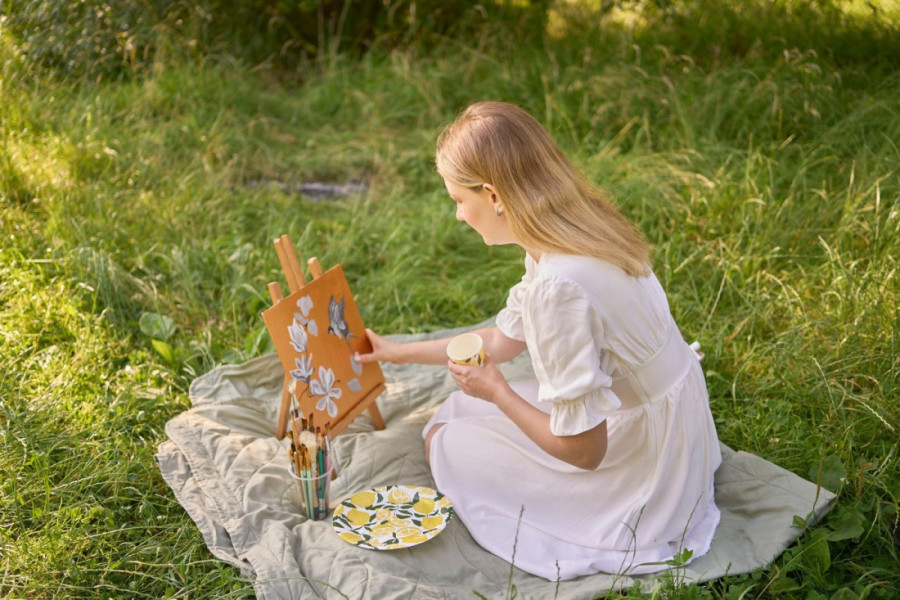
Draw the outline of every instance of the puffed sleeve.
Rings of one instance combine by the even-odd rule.
[[[601,325],[592,318],[592,310],[583,288],[570,280],[559,278],[546,278],[536,283],[528,297],[527,315],[531,322],[528,345],[539,386],[538,400],[551,403],[551,431],[556,435],[574,435],[596,427],[621,406],[620,399],[609,389],[613,379],[601,370],[595,336],[602,335]]]
[[[497,327],[507,337],[521,341],[525,341],[524,329],[522,319],[522,307],[523,299],[534,277],[535,265],[530,255],[526,255],[525,264],[526,271],[521,280],[509,290],[506,305],[498,314],[495,321]]]

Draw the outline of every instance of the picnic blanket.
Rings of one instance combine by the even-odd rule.
[[[478,546],[458,518],[452,518],[444,531],[428,542],[409,548],[387,551],[361,549],[340,539],[329,521],[311,521],[301,516],[299,492],[290,475],[286,441],[274,437],[284,371],[274,353],[241,364],[220,366],[195,380],[190,387],[191,408],[171,419],[165,428],[169,439],[160,445],[156,459],[163,476],[200,531],[213,555],[234,565],[253,581],[260,600],[307,598],[393,598],[440,599],[505,597],[513,585],[520,598],[591,599],[610,589],[628,587],[640,579],[649,591],[658,575],[599,574],[556,583],[520,571]],[[802,533],[793,526],[794,515],[819,519],[832,507],[834,494],[759,457],[722,446],[723,462],[715,477],[716,500],[722,514],[710,551],[674,573],[684,582],[698,582],[751,571],[770,563]],[[386,484],[435,486],[424,458],[421,431],[431,413],[456,386],[445,368],[415,365],[383,365],[387,388],[377,403],[388,427],[377,432],[365,412],[333,441],[339,472],[332,489],[332,507],[353,493]],[[500,367],[511,381],[533,378],[529,356],[522,355]],[[442,337],[463,330],[449,330],[427,334],[391,337],[402,340]]]

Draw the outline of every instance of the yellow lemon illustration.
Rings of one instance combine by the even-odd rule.
[[[400,488],[395,488],[390,491],[388,498],[391,503],[397,504],[401,504],[405,503],[410,502],[411,498],[407,490]]]
[[[338,516],[344,513],[344,508],[345,508],[343,504],[337,506],[334,511],[334,516]]]
[[[385,508],[377,508],[375,511],[375,519],[379,522],[386,522],[390,518],[391,514],[389,510]]]
[[[424,530],[429,530],[433,529],[442,525],[444,521],[444,517],[440,515],[436,516],[432,516],[426,517],[422,519],[421,525]]]
[[[350,502],[356,506],[362,508],[366,508],[372,505],[375,501],[375,496],[374,492],[368,491],[360,492],[355,494],[350,498]]]
[[[444,496],[438,501],[437,505],[438,507],[443,508],[449,507],[451,504],[450,499],[445,496]]]
[[[398,538],[403,538],[415,535],[420,533],[420,529],[414,526],[406,526],[400,528],[396,530],[396,534]]]
[[[435,507],[435,503],[433,499],[429,498],[422,498],[413,505],[413,509],[417,512],[423,514],[427,514],[432,513]]]
[[[351,509],[347,514],[348,520],[355,526],[359,526],[367,524],[371,520],[371,515],[367,512],[355,509]]]
[[[351,532],[340,532],[340,537],[349,543],[353,544],[357,544],[363,541],[363,538],[359,535],[355,533]]]
[[[394,527],[388,524],[382,524],[376,526],[372,528],[370,532],[372,536],[377,538],[384,537],[391,535],[395,531]]]
[[[427,541],[429,538],[424,535],[420,533],[416,533],[416,534],[400,538],[401,542],[407,545],[411,545],[421,543]]]
[[[388,522],[392,525],[396,527],[402,527],[411,525],[411,521],[408,519],[403,519],[392,515],[389,519]]]

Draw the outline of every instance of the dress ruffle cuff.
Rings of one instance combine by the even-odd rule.
[[[621,401],[610,388],[601,388],[577,398],[568,400],[558,399],[550,399],[544,400],[552,403],[550,417],[550,429],[553,434],[559,436],[567,436],[576,435],[594,428],[605,420],[621,406]]]

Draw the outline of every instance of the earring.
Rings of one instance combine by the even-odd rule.
[[[501,209],[497,208],[495,208],[495,214],[498,218],[499,217],[503,215],[503,211]]]

